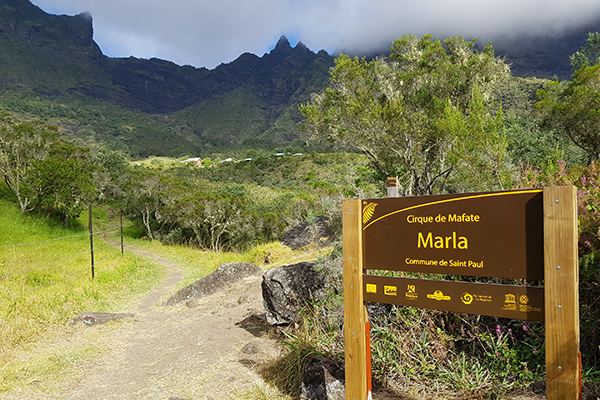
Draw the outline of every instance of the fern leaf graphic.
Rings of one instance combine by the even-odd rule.
[[[373,216],[374,214],[375,209],[377,205],[376,203],[369,203],[364,207],[363,212],[363,224],[364,224],[368,223]]]

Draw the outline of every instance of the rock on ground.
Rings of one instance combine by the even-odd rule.
[[[328,224],[329,218],[322,216],[317,216],[315,222],[311,224],[307,222],[302,223],[290,229],[283,234],[280,240],[281,243],[295,250],[299,249],[310,244],[317,244],[321,246],[326,246],[329,242],[333,234]]]
[[[279,325],[288,324],[295,321],[298,317],[299,313],[307,301],[321,296],[324,286],[322,278],[314,268],[315,262],[302,262],[300,263],[274,268],[268,271],[263,275],[262,290],[265,311],[267,321],[273,325]]]
[[[342,364],[326,358],[318,356],[313,358],[305,367],[303,373],[303,377],[301,389],[300,400],[345,400],[345,371]]]
[[[263,273],[262,269],[254,264],[246,262],[230,263],[221,265],[217,270],[180,290],[166,300],[163,304],[165,306],[170,306],[190,301],[190,300],[202,298],[220,291],[232,284],[240,281],[250,276],[257,276]]]
[[[104,324],[108,322],[122,319],[127,318],[134,318],[134,314],[130,313],[117,313],[95,312],[85,312],[78,315],[68,322],[71,324],[81,323],[88,326]]]

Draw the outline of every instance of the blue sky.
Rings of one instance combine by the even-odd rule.
[[[462,35],[467,38],[477,37],[481,40],[495,39],[503,36],[516,37],[521,34],[558,35],[566,28],[600,19],[600,2],[596,0],[389,0],[164,0],[31,0],[48,13],[73,15],[88,10],[94,19],[94,38],[106,56],[117,57],[161,58],[183,65],[187,64],[211,69],[222,63],[231,62],[244,52],[250,52],[260,56],[271,50],[281,35],[286,35],[294,46],[299,40],[315,52],[323,48],[330,53],[345,52],[364,52],[389,48],[393,39],[409,33],[416,35],[431,33],[442,38],[453,35]]]

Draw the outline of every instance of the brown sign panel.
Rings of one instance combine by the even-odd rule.
[[[407,271],[440,274],[513,278],[524,278],[532,280],[544,280],[543,225],[542,190],[515,191],[375,199],[363,201],[363,240],[365,269]]]
[[[544,321],[544,289],[540,287],[533,287],[478,283],[433,280],[364,275],[364,300],[367,301],[431,309],[517,319]]]

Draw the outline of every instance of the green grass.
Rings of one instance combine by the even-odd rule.
[[[15,383],[6,377],[11,375],[11,361],[18,350],[25,348],[64,329],[64,324],[83,311],[101,311],[112,312],[121,311],[125,305],[148,291],[162,279],[164,272],[161,267],[128,253],[122,256],[116,247],[110,246],[99,237],[95,237],[95,280],[91,278],[90,240],[86,230],[87,218],[80,218],[69,230],[35,215],[23,215],[12,205],[1,199],[0,202],[0,290],[0,368],[5,380],[0,381],[0,391],[6,390]],[[103,210],[95,210],[93,214],[94,220],[109,222]]]
[[[0,365],[3,380],[0,384],[0,396],[3,391],[8,392],[15,389],[19,391],[28,387],[34,387],[41,382],[48,384],[49,377],[55,378],[53,382],[59,383],[61,378],[73,373],[73,368],[79,363],[99,353],[102,349],[101,345],[96,344],[93,339],[82,344],[54,347],[48,347],[32,345],[20,353],[18,357],[11,357],[12,362]],[[63,337],[77,334],[82,337],[99,336],[102,332],[83,331],[75,332],[65,327],[60,333]],[[55,336],[60,336],[57,332]]]
[[[256,246],[245,252],[221,252],[200,250],[195,248],[177,245],[165,245],[157,240],[151,241],[144,239],[136,239],[126,238],[126,244],[136,248],[152,252],[175,262],[184,269],[185,276],[183,280],[176,285],[176,290],[188,285],[216,270],[221,264],[236,262],[249,262],[258,265],[266,270],[278,266],[291,264],[303,261],[311,261],[330,253],[330,248],[323,249],[309,246],[295,251],[278,242],[269,243]],[[263,262],[269,254],[269,264]]]
[[[31,214],[21,214],[15,206],[6,200],[0,199],[0,280],[0,394],[43,381],[58,382],[73,371],[73,366],[103,351],[101,340],[81,340],[56,346],[66,338],[102,334],[66,324],[73,317],[85,311],[124,312],[128,305],[153,288],[164,277],[164,269],[127,251],[121,257],[119,249],[120,229],[111,229],[118,226],[119,215],[117,210],[93,207],[92,217],[95,235],[95,279],[91,279],[87,212],[75,221],[68,230],[59,223]],[[125,245],[155,253],[181,265],[185,272],[185,278],[174,291],[210,273],[224,263],[247,261],[265,268],[314,259],[328,254],[330,250],[311,247],[293,251],[277,242],[258,246],[249,251],[224,253],[205,251],[183,246],[168,246],[156,241],[151,241],[125,236]],[[274,389],[264,386],[251,393],[243,394],[242,398],[273,398]],[[125,232],[135,232],[126,220]],[[270,262],[264,263],[268,253]]]

